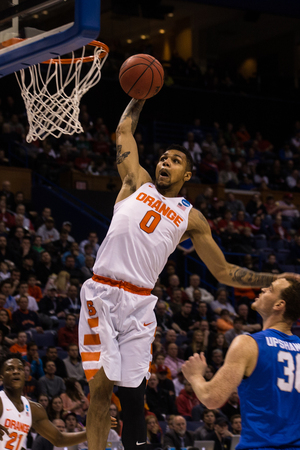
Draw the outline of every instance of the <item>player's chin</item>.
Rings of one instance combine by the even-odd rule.
[[[258,299],[254,299],[256,300],[251,304],[251,309],[255,311],[256,311],[257,308],[256,305]]]
[[[163,189],[163,188],[167,188],[170,184],[169,180],[164,180],[156,179],[155,186],[156,184],[156,187]]]

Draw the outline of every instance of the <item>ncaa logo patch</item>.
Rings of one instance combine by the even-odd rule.
[[[187,207],[190,206],[190,202],[185,199],[183,199],[182,202],[183,205]]]

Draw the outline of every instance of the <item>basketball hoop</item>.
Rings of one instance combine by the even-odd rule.
[[[76,58],[73,51],[71,58],[56,58],[31,66],[26,69],[21,69],[19,74],[15,73],[27,111],[29,126],[29,131],[25,140],[29,143],[38,138],[44,140],[49,134],[57,138],[64,134],[71,135],[75,133],[81,133],[84,131],[79,121],[80,103],[81,98],[86,92],[100,81],[101,75],[101,70],[109,52],[109,48],[103,43],[97,41],[93,41],[87,45],[95,46],[93,56],[85,56],[86,48],[83,47],[81,56]],[[82,74],[83,63],[92,62],[91,66],[86,74]],[[47,72],[44,74],[40,64],[48,64]],[[63,68],[66,64],[70,66],[65,75]],[[67,87],[70,91],[69,93],[65,92]]]

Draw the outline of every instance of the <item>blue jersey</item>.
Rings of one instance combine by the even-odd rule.
[[[240,401],[242,420],[242,435],[237,450],[245,449],[270,448],[291,448],[300,447],[300,338],[294,335],[288,335],[273,329],[268,329],[250,336],[257,342],[259,354],[257,364],[251,376],[243,380],[238,390]]]

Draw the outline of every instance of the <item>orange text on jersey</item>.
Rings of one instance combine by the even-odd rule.
[[[136,199],[143,202],[143,203],[147,204],[153,209],[159,213],[166,217],[173,222],[178,227],[183,220],[184,219],[180,216],[163,202],[159,200],[157,200],[153,197],[146,194],[146,193],[140,192],[136,198]]]
[[[18,421],[12,420],[7,418],[5,421],[5,425],[4,426],[8,428],[26,433],[28,433],[30,426],[26,424],[22,423]]]

